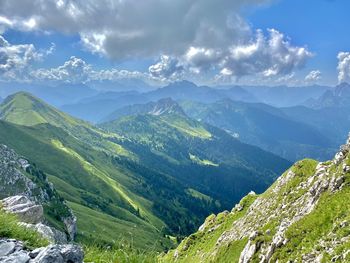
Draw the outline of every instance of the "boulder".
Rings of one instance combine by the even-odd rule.
[[[17,195],[18,196],[13,196],[6,198],[2,200],[2,205],[4,210],[15,214],[19,217],[20,221],[22,221],[26,223],[35,224],[42,222],[43,218],[43,207],[32,202],[29,198],[25,196],[21,196]]]
[[[83,262],[83,259],[84,255],[82,250],[81,247],[74,245],[70,244],[68,245],[50,245],[44,249],[40,251],[40,253],[33,259],[33,263],[49,263],[53,262],[58,263],[67,263],[65,262],[79,263]]]
[[[2,241],[0,244],[0,257],[6,256],[10,254],[15,250],[15,246],[16,246],[15,242],[8,242]]]
[[[40,223],[33,225],[35,224],[20,223],[21,225],[31,229],[35,230],[39,233],[51,243],[61,244],[65,244],[68,242],[67,239],[67,235],[64,233],[52,227],[50,227],[44,224]]]
[[[63,245],[50,245],[46,247],[38,248],[32,251],[25,249],[21,241],[10,239],[4,239],[0,241],[0,262],[3,263],[82,263],[83,261],[84,255],[82,250],[79,246],[71,244]]]

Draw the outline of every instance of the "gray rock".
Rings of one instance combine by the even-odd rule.
[[[36,263],[67,263],[65,262],[74,263],[82,263],[84,255],[82,249],[78,246],[70,244],[68,245],[50,245],[42,250],[40,252],[31,262]]]
[[[24,251],[20,251],[13,253],[6,257],[1,257],[0,260],[1,263],[25,263],[29,262],[30,258],[26,252]]]
[[[61,254],[59,248],[55,245],[50,245],[41,251],[31,262],[36,263],[65,263],[65,262],[62,255]]]
[[[61,253],[66,263],[67,262],[82,262],[84,257],[84,254],[82,249],[81,248],[81,247],[74,245],[70,244],[61,247]]]
[[[38,248],[30,252],[29,253],[30,258],[32,258],[32,259],[37,257],[41,251],[42,251],[46,248],[41,247],[43,248]]]
[[[37,231],[38,232],[51,243],[61,244],[65,244],[68,242],[66,234],[54,228],[48,226],[41,223],[36,224],[36,225],[24,223],[21,223],[21,225],[26,227]]]
[[[65,220],[63,220],[66,227],[67,231],[69,235],[70,241],[73,241],[75,238],[77,231],[77,219],[74,215],[72,211],[71,214],[72,215],[63,219]]]
[[[15,214],[19,217],[20,221],[22,221],[28,223],[35,224],[40,223],[43,219],[43,207],[40,205],[38,205],[31,201],[28,197],[24,196],[12,196],[2,200],[2,203],[4,210]]]
[[[0,257],[6,256],[12,253],[13,252],[14,252],[16,245],[14,242],[10,242],[2,241],[0,244]]]

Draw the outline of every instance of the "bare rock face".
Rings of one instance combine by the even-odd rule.
[[[21,221],[26,223],[35,224],[42,222],[43,218],[43,207],[32,202],[29,198],[25,196],[21,196],[17,195],[18,196],[13,196],[3,199],[1,202],[4,210],[8,212],[16,214],[20,220]]]
[[[25,249],[22,242],[17,240],[9,239],[2,239],[0,242],[0,262],[5,263],[83,263],[84,254],[80,246],[70,244],[66,245],[50,245],[46,247],[38,248],[34,250],[30,251]]]
[[[73,213],[74,212],[71,212],[71,216],[64,218],[64,220],[63,220],[66,227],[67,233],[68,231],[69,238],[72,242],[74,240],[77,233],[77,219]]]

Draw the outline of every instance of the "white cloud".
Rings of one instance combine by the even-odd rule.
[[[111,81],[116,81],[122,79],[138,79],[146,81],[151,81],[152,77],[148,74],[137,71],[119,70],[114,68],[107,70],[94,70],[92,66],[82,59],[73,56],[62,65],[55,68],[47,69],[43,68],[31,71],[30,73],[30,79],[35,82],[47,82],[82,83],[87,83],[91,81],[102,81],[106,80]]]
[[[321,71],[317,70],[314,70],[310,72],[309,73],[305,78],[305,81],[308,82],[314,82],[320,80],[322,78],[322,74]]]
[[[288,74],[290,74],[293,70],[302,68],[305,64],[308,58],[312,57],[312,53],[305,47],[293,46],[289,40],[285,38],[283,34],[274,29],[269,29],[267,38],[260,29],[257,31],[256,38],[247,44],[232,46],[229,51],[223,62],[223,67],[229,69],[232,73],[233,76],[240,77],[248,75],[261,74],[266,77]]]
[[[344,82],[350,81],[350,52],[340,52],[337,57],[338,59],[338,68],[337,66],[338,72],[338,79],[339,83]]]
[[[25,44],[15,45],[8,42],[4,37],[0,35],[0,79],[15,79],[29,66],[30,66],[33,61],[37,61],[41,59],[43,55],[42,53],[36,50],[33,44]]]
[[[170,80],[175,80],[180,79],[183,72],[183,68],[180,64],[178,60],[169,56],[165,55],[162,55],[157,63],[149,67],[149,72],[152,77],[163,81]]]
[[[166,55],[166,60],[151,67],[161,71],[164,67],[168,72],[171,71],[172,76],[187,77],[191,74],[197,74],[209,71],[218,72],[218,74],[214,77],[216,82],[221,80],[225,82],[231,82],[235,79],[241,78],[245,76],[259,76],[267,78],[288,76],[296,70],[302,68],[306,62],[313,54],[305,47],[294,46],[289,39],[275,29],[269,29],[266,37],[261,30],[258,30],[255,37],[245,43],[230,46],[226,49],[221,48],[217,49],[210,49],[203,47],[191,47],[181,56],[172,59]],[[177,61],[174,65],[181,65],[181,67],[167,67],[163,65],[170,61]],[[182,74],[176,75],[175,73],[181,70]]]
[[[81,59],[73,56],[68,60],[63,65],[56,68],[46,69],[39,69],[31,72],[30,74],[34,79],[42,81],[61,81],[71,83],[80,83],[84,82],[89,78],[91,71],[91,66]]]
[[[95,72],[89,70],[89,77],[102,78],[116,78],[127,75],[140,78],[149,78],[162,81],[177,80],[183,78],[201,78],[205,76],[212,77],[216,75],[216,79],[234,80],[247,76],[279,77],[283,75],[287,75],[303,67],[312,54],[307,48],[293,45],[292,41],[276,30],[270,28],[266,36],[261,29],[254,33],[250,25],[240,14],[241,9],[248,5],[256,5],[269,3],[274,0],[223,0],[219,1],[207,0],[179,0],[175,1],[153,0],[138,1],[134,0],[74,0],[6,0],[0,2],[0,31],[9,28],[24,30],[58,31],[68,34],[79,34],[81,43],[84,47],[92,52],[115,59],[159,57],[159,61],[149,67],[149,72],[133,72],[114,69]],[[41,79],[48,79],[70,81],[63,76],[74,75],[74,72],[62,73],[69,68],[44,69],[33,72]],[[72,82],[87,78],[83,70],[81,77],[75,76]]]
[[[171,1],[157,0],[145,0],[141,1],[131,0],[77,0],[73,1],[67,0],[6,0],[0,2],[0,23],[3,27],[16,28],[22,30],[41,30],[45,31],[56,30],[61,32],[80,35],[82,43],[91,51],[101,53],[113,58],[119,58],[143,56],[156,56],[160,54],[182,55],[190,46],[197,47],[213,48],[226,47],[233,43],[237,43],[243,39],[250,36],[250,26],[240,15],[240,11],[244,6],[268,3],[273,0],[224,0],[220,1],[206,0],[196,0],[192,1],[184,0]]]

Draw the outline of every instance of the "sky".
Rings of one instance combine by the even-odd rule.
[[[350,8],[350,0],[206,0],[139,0],[0,0],[0,81],[55,84],[66,83],[88,83],[96,81],[118,81],[134,79],[157,85],[185,79],[201,84],[214,85],[230,84],[247,85],[281,85],[300,86],[317,84],[334,86],[338,83],[350,80],[350,45],[348,12]]]

